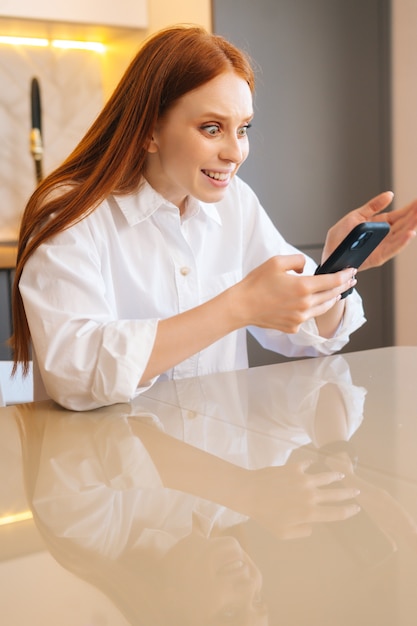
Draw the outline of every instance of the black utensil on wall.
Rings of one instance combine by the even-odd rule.
[[[38,78],[32,78],[31,85],[31,121],[30,144],[30,148],[34,161],[37,184],[43,179],[43,169],[42,162],[43,152],[42,129],[42,125],[41,120],[42,116],[40,90]]]

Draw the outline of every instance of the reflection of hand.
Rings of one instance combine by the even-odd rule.
[[[351,488],[356,488],[361,491],[356,500],[374,521],[380,529],[393,543],[395,548],[403,544],[407,544],[417,551],[417,523],[398,501],[385,490],[365,480],[355,472],[349,457],[346,453],[339,453],[326,458],[326,464],[331,470],[345,473],[344,485]]]
[[[358,505],[349,501],[356,497],[359,492],[355,487],[337,486],[329,489],[329,485],[343,480],[344,475],[339,472],[330,471],[314,474],[307,473],[311,461],[296,462],[280,467],[271,467],[250,471],[243,485],[239,498],[243,499],[239,506],[239,510],[245,513],[280,539],[288,539],[311,535],[313,523],[341,521],[353,516],[360,510]]]

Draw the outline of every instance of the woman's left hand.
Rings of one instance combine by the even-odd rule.
[[[364,222],[387,222],[390,226],[390,232],[358,269],[363,270],[380,266],[403,250],[416,235],[417,225],[417,198],[403,208],[381,213],[393,200],[393,192],[388,191],[380,194],[369,201],[361,207],[348,213],[328,231],[322,257],[322,262],[326,259],[349,232],[357,225]]]

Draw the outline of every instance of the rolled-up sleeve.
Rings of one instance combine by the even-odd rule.
[[[48,395],[65,408],[76,410],[87,410],[120,402],[127,402],[134,397],[154,344],[159,319],[119,319],[116,304],[102,272],[100,259],[92,242],[88,240],[88,229],[79,226],[74,233],[72,228],[59,235],[58,240],[43,244],[26,263],[19,285],[23,300],[41,376]]]
[[[315,320],[311,319],[303,323],[297,332],[293,334],[286,334],[279,331],[252,327],[249,330],[263,347],[280,353],[288,357],[315,356],[323,356],[332,354],[342,349],[349,341],[351,334],[363,325],[366,321],[363,310],[361,296],[354,290],[345,301],[345,309],[343,318],[335,334],[329,338],[320,336]]]

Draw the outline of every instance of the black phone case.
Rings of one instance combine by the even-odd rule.
[[[390,228],[387,222],[366,222],[356,226],[339,245],[323,264],[319,265],[314,274],[320,274],[333,273],[349,267],[358,268],[389,232]],[[353,287],[342,294],[342,299],[352,292]]]

